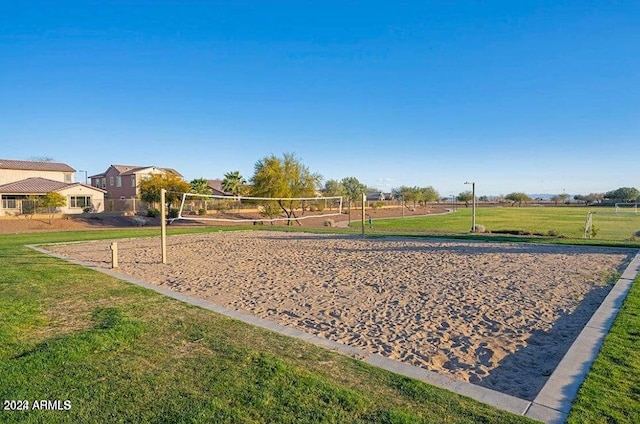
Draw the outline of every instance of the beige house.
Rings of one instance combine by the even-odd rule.
[[[64,163],[20,161],[0,159],[0,216],[8,216],[33,213],[38,212],[37,205],[38,198],[52,192],[58,192],[67,198],[67,204],[63,207],[57,209],[58,213],[73,214],[88,211],[100,212],[104,210],[104,190],[83,184],[73,182],[74,169]]]

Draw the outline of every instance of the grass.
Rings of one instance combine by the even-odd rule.
[[[0,411],[0,422],[92,423],[121,422],[191,423],[196,422],[258,423],[265,422],[405,423],[434,422],[487,422],[523,423],[531,420],[504,412],[455,394],[381,370],[306,343],[251,326],[171,299],[105,275],[34,252],[23,246],[28,243],[44,243],[156,235],[158,230],[136,230],[0,235],[0,400],[69,400],[72,407],[66,411]]]
[[[621,242],[640,247],[640,238],[634,238],[634,233],[640,230],[640,214],[615,214],[613,208],[553,207],[477,207],[476,212],[476,223],[485,226],[492,234],[511,233],[520,233],[524,235],[538,235],[568,238],[572,244],[578,240],[582,243],[597,244],[605,244],[613,242]],[[471,227],[471,208],[460,208],[454,214],[386,219],[375,219],[375,211],[371,213],[374,218],[373,229],[366,229],[370,233],[393,231],[432,233],[468,233]],[[586,216],[589,211],[594,212],[593,223],[597,233],[592,239],[582,240]],[[360,223],[352,223],[352,227],[358,227]]]
[[[569,416],[568,423],[636,423],[640,422],[640,352],[637,348],[640,344],[640,276],[635,282],[615,322],[606,338],[603,346],[600,352],[579,392]]]

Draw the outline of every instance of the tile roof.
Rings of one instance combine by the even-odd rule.
[[[0,169],[23,170],[46,171],[69,172],[75,172],[75,169],[66,164],[62,163],[51,162],[29,161],[10,160],[6,159],[0,159]]]
[[[79,183],[66,183],[58,181],[55,181],[43,178],[27,178],[27,179],[5,184],[0,186],[0,193],[23,194],[42,194],[60,190],[74,186],[82,186],[104,192],[104,190],[94,187]]]

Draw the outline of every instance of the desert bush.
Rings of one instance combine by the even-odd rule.
[[[476,224],[474,228],[474,232],[479,233],[483,233],[487,232],[487,230],[485,226],[480,224]]]

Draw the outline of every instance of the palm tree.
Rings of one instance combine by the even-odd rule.
[[[240,174],[239,171],[233,171],[225,174],[222,183],[222,188],[224,192],[233,194],[235,196],[242,194],[246,181]]]
[[[208,181],[204,178],[198,178],[193,180],[189,183],[190,187],[190,193],[209,195],[213,193],[212,189],[209,186]],[[207,202],[206,198],[201,198],[200,203],[200,208],[206,215],[207,206]]]
[[[192,180],[190,183],[190,191],[191,193],[200,194],[212,194],[212,189],[209,187],[208,182],[205,178],[199,178]]]

